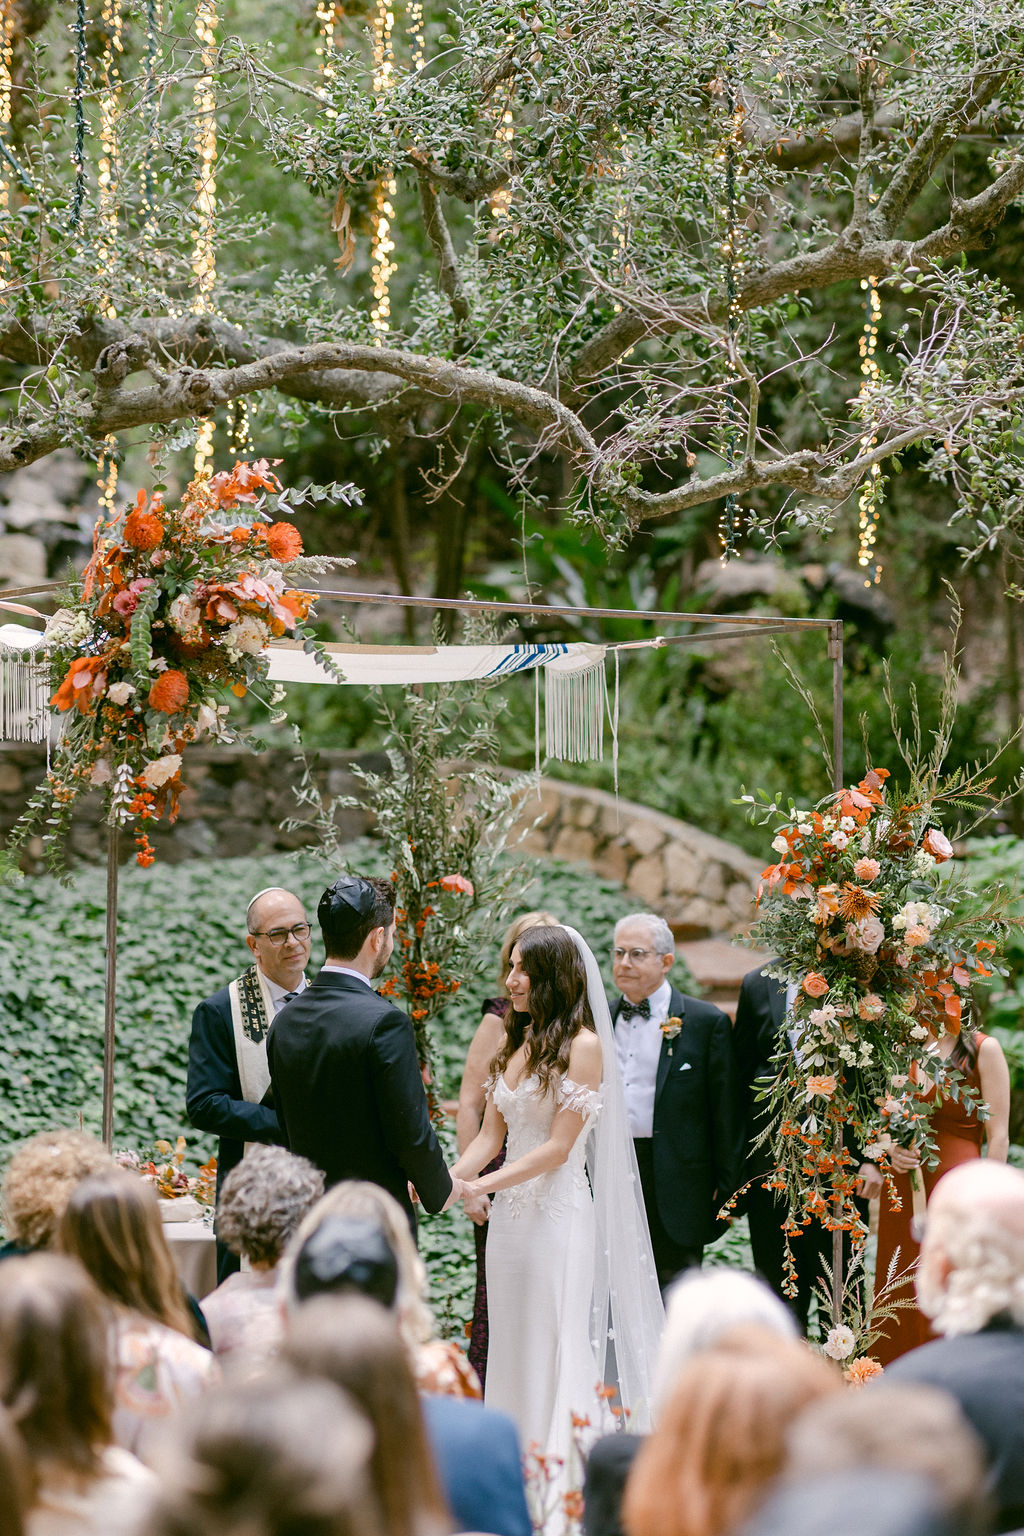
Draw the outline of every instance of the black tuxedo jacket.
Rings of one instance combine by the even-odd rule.
[[[738,1186],[742,1151],[742,1127],[730,1019],[713,1005],[681,994],[673,987],[668,1013],[683,1020],[679,1034],[672,1040],[662,1039],[657,1071],[653,1123],[653,1160],[658,1213],[669,1236],[682,1247],[696,1249],[712,1241],[716,1234],[715,1212]],[[614,1007],[617,1020],[622,999]]]
[[[288,1147],[323,1169],[328,1188],[344,1179],[363,1179],[385,1188],[414,1220],[406,1183],[412,1182],[426,1211],[440,1211],[451,1193],[451,1179],[430,1121],[411,1023],[407,1016],[356,978],[336,972],[324,971],[274,1019],[268,1037],[268,1054],[274,1103]]]
[[[242,1159],[245,1142],[282,1143],[284,1139],[274,1110],[264,1105],[251,1103],[242,1098],[236,1055],[229,992],[225,987],[198,1005],[194,1012],[190,1039],[186,1093],[186,1110],[190,1123],[197,1129],[217,1134],[219,1138],[217,1174],[219,1189],[227,1175]]]

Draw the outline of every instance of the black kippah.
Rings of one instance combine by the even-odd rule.
[[[318,907],[318,914],[326,907],[331,911],[336,910],[339,903],[343,903],[364,920],[374,914],[377,898],[374,887],[366,880],[359,876],[345,875],[340,877],[324,892]]]
[[[303,1245],[296,1259],[294,1281],[296,1294],[303,1300],[317,1294],[336,1292],[356,1291],[371,1298],[390,1310],[394,1303],[398,1287],[398,1269],[395,1255],[381,1227],[372,1219],[339,1214],[325,1219]]]

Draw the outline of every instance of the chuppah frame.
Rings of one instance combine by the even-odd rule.
[[[832,696],[832,748],[833,790],[842,789],[843,734],[843,621],[764,615],[713,614],[585,607],[475,599],[455,599],[320,588],[311,595],[347,604],[370,605],[501,616],[561,617],[579,620],[628,619],[658,624],[704,625],[701,632],[607,645],[615,652],[661,645],[705,644],[711,641],[824,630],[833,671]],[[112,824],[108,829],[106,861],[104,1051],[102,1111],[102,1138],[107,1147],[112,1147],[116,1038],[117,930],[118,887],[118,828]],[[0,590],[0,611],[32,613],[15,599],[44,596],[60,590],[61,582]],[[844,1286],[841,1230],[833,1233],[833,1302],[837,1318],[841,1313]],[[325,675],[323,682],[336,681]]]

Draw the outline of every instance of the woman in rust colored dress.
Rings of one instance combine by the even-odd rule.
[[[505,1038],[505,1020],[510,1004],[505,985],[512,950],[523,932],[536,925],[558,925],[559,920],[546,911],[531,911],[518,916],[506,931],[501,946],[498,981],[501,995],[485,1001],[481,1020],[469,1048],[460,1088],[456,1121],[457,1144],[460,1156],[480,1132],[486,1100],[486,1087],[492,1062]],[[487,1223],[474,1226],[477,1272],[476,1290],[468,1356],[483,1385],[485,1380],[488,1342],[485,1260]],[[501,1167],[505,1157],[503,1151],[482,1171],[480,1176]]]
[[[994,1037],[966,1029],[958,1036],[944,1035],[932,1045],[937,1054],[956,1067],[989,1108],[989,1117],[981,1122],[968,1106],[950,1098],[941,1099],[931,1118],[931,1126],[940,1157],[936,1167],[922,1169],[926,1193],[929,1198],[936,1183],[953,1166],[980,1157],[983,1143],[988,1157],[1002,1161],[1007,1159],[1010,1086],[1008,1068],[1001,1046]],[[894,1273],[905,1278],[888,1293],[886,1301],[909,1298],[914,1305],[896,1311],[886,1323],[884,1334],[870,1352],[883,1365],[936,1336],[915,1303],[912,1267],[916,1267],[920,1247],[912,1235],[913,1197],[909,1173],[920,1161],[918,1153],[903,1148],[892,1149],[895,1188],[903,1209],[892,1212],[887,1189],[880,1196],[875,1294],[884,1286],[897,1246],[900,1250]],[[933,1085],[927,1098],[935,1096]]]

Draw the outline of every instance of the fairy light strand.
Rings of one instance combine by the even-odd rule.
[[[743,141],[744,112],[730,79],[729,84],[730,132],[717,157],[724,167],[726,235],[720,248],[725,268],[727,303],[727,330],[731,349],[738,333],[741,313],[738,296],[738,277],[743,264],[742,249],[742,232],[737,213],[736,190],[738,154]],[[725,458],[729,468],[734,467],[740,431],[740,409],[737,397],[737,375],[729,358],[725,409]],[[724,564],[736,554],[743,510],[735,493],[730,493],[725,499],[719,522],[720,560]]]
[[[6,140],[12,119],[13,6],[14,0],[0,0],[0,140]],[[9,248],[5,221],[0,230],[0,284],[5,282],[10,263]],[[10,190],[4,163],[0,160],[0,214],[6,215],[9,210]]]
[[[196,0],[195,30],[200,49],[202,72],[194,87],[195,120],[193,146],[197,161],[195,220],[192,261],[193,281],[192,314],[210,314],[216,278],[215,230],[217,137],[216,106],[213,77],[218,19],[215,0]],[[196,475],[207,473],[213,453],[214,421],[211,415],[200,423],[196,444],[194,466]]]
[[[85,195],[85,145],[86,123],[84,104],[88,70],[86,26],[87,19],[86,0],[77,0],[76,17],[71,29],[74,35],[75,71],[73,90],[73,99],[75,134],[72,152],[72,163],[74,170],[74,188],[68,226],[72,232],[76,232],[80,224]]]
[[[397,193],[397,185],[392,170],[387,170],[378,184],[375,196],[371,250],[371,277],[374,303],[371,312],[371,328],[374,333],[374,344],[381,347],[390,328],[390,293],[391,283],[397,271],[397,264],[393,259],[395,244],[392,235],[395,220],[394,199]],[[376,96],[385,95],[393,87],[395,68],[394,29],[395,17],[389,0],[377,0],[371,17],[373,62],[373,89]]]
[[[864,586],[878,585],[883,568],[875,550],[881,506],[882,488],[881,466],[876,463],[871,465],[858,499],[858,565],[864,573]],[[870,276],[860,281],[865,297],[865,321],[859,343],[861,381],[859,397],[865,420],[871,422],[870,401],[879,383],[880,371],[876,357],[881,306],[876,276]],[[860,439],[860,451],[866,453],[877,444],[877,431],[869,425]]]
[[[315,13],[319,28],[319,41],[315,50],[319,63],[319,69],[324,95],[329,96],[331,88],[337,76],[336,63],[337,38],[336,40],[337,10],[335,0],[318,0]],[[327,105],[325,115],[329,120],[337,119],[337,110]]]
[[[425,38],[423,0],[409,0],[407,11],[406,29],[413,69],[418,73],[425,67]]]
[[[101,17],[103,41],[100,63],[99,128],[100,151],[97,170],[98,198],[97,264],[100,278],[109,278],[115,267],[118,224],[117,198],[119,174],[118,145],[121,82],[119,56],[123,51],[121,10],[118,0],[103,0]],[[106,437],[97,464],[99,501],[108,519],[113,515],[118,479],[116,436],[111,434]],[[100,298],[100,313],[107,319],[116,319],[118,308],[107,291]]]

